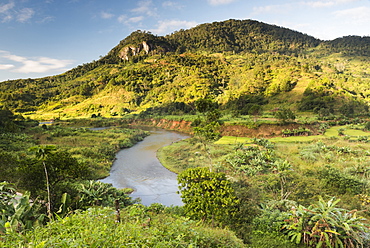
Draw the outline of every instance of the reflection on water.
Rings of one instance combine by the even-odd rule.
[[[144,205],[149,205],[153,203],[160,203],[167,206],[174,205],[183,205],[180,197],[177,193],[178,189],[177,179],[177,175],[163,167],[157,158],[156,153],[159,148],[189,137],[185,135],[176,132],[159,129],[153,129],[150,136],[147,137],[142,141],[130,148],[124,149],[117,153],[115,161],[111,169],[110,176],[100,181],[106,183],[110,183],[117,188],[133,188],[135,191],[130,195],[134,198],[139,197]]]

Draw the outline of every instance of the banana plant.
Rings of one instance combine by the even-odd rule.
[[[335,248],[339,247],[344,248],[350,248],[365,247],[365,243],[369,242],[364,234],[369,233],[369,229],[370,225],[366,223],[366,219],[357,214],[357,210],[348,211],[348,210],[336,207],[340,200],[333,198],[328,201],[324,201],[321,197],[319,201],[316,205],[311,206],[307,208],[300,205],[292,209],[291,212],[290,218],[286,220],[286,223],[283,228],[292,241],[298,244],[303,243],[316,248],[322,247]]]
[[[0,206],[0,233],[8,234],[16,232],[22,232],[30,229],[34,227],[42,224],[45,218],[45,215],[39,214],[40,206],[37,201],[31,202],[30,198],[30,194],[31,193],[27,192],[22,195],[17,195],[13,188],[8,187],[4,182],[0,186],[0,195],[2,200]]]

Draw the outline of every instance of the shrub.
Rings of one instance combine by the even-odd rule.
[[[196,168],[192,169],[187,169],[178,175],[179,188],[181,193],[181,198],[183,199],[185,211],[188,216],[194,219],[202,219],[203,221],[208,223],[225,224],[232,222],[236,214],[239,203],[231,184],[224,173],[218,173],[212,172],[207,168]]]
[[[348,211],[349,210],[335,207],[340,200],[336,200],[333,198],[326,202],[321,198],[318,203],[309,207],[305,207],[301,205],[294,207],[289,211],[290,217],[284,221],[286,223],[283,227],[284,232],[291,238],[291,241],[297,244],[303,243],[310,246],[323,247],[346,247],[348,248],[363,247],[367,246],[369,241],[364,234],[369,232],[369,225],[364,222],[367,220],[358,215],[356,210]]]
[[[3,235],[10,235],[18,232],[20,233],[42,224],[46,216],[40,213],[40,205],[36,200],[31,204],[30,198],[30,194],[27,192],[21,196],[17,195],[15,190],[12,185],[6,182],[2,182],[0,185],[0,245],[1,243],[1,239]]]
[[[342,172],[339,170],[328,165],[327,165],[319,171],[319,177],[324,185],[323,186],[332,190],[340,194],[345,194],[347,193],[356,195],[362,193],[363,189],[367,187],[367,183],[364,181],[352,175]]]
[[[355,209],[351,211],[337,207],[339,200],[331,199],[325,202],[321,197],[318,202],[308,207],[298,205],[292,201],[271,201],[264,205],[261,211],[262,214],[255,218],[254,223],[258,232],[274,234],[278,237],[278,233],[282,233],[288,236],[291,242],[298,244],[305,244],[311,247],[348,247],[346,248],[368,247],[369,241],[366,235],[370,227],[365,218],[361,217]]]
[[[237,238],[231,231],[200,226],[186,218],[156,212],[152,208],[143,206],[138,204],[121,210],[121,222],[117,223],[115,211],[111,208],[91,208],[73,215],[52,222],[45,228],[40,227],[26,234],[25,237],[13,236],[7,236],[5,240],[0,240],[1,247],[98,247],[141,247],[145,248],[150,247],[193,247],[216,248],[231,247],[236,248],[241,247],[245,247],[241,240]]]
[[[365,130],[370,131],[370,121],[369,121],[367,123],[366,121],[365,127],[364,125]]]

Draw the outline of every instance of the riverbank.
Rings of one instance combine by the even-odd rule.
[[[178,132],[163,130],[165,129],[152,128],[149,136],[145,137],[142,141],[129,148],[119,151],[116,155],[116,159],[114,162],[108,177],[100,180],[105,183],[110,183],[117,188],[131,188],[135,190],[130,196],[134,198],[138,197],[144,205],[149,205],[153,203],[160,203],[167,206],[174,205],[178,206],[182,204],[181,198],[177,193],[178,190],[177,175],[164,167],[157,157],[157,152],[161,147],[165,147],[178,141],[185,139],[190,136]]]
[[[149,135],[149,132],[139,129],[127,128],[126,124],[121,126],[117,124],[114,126],[110,123],[101,122],[100,124],[111,124],[110,128],[101,128],[102,125],[90,125],[87,127],[69,127],[73,125],[77,126],[82,123],[70,122],[57,122],[51,126],[40,126],[27,130],[27,134],[31,137],[36,140],[38,144],[43,145],[53,144],[59,149],[66,151],[69,153],[80,162],[83,163],[88,164],[91,171],[91,179],[97,179],[104,178],[108,176],[116,155],[121,149],[131,147],[138,142],[142,140]]]

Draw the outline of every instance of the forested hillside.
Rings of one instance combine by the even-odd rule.
[[[60,75],[36,79],[24,79],[7,81],[0,83],[0,102],[11,110],[20,113],[27,114],[37,111],[41,114],[49,113],[52,117],[103,115],[124,115],[130,112],[140,111],[165,104],[176,103],[171,109],[177,112],[194,109],[192,105],[198,98],[210,98],[216,100],[224,110],[232,110],[241,105],[243,114],[253,110],[253,105],[259,106],[264,112],[283,105],[298,111],[312,111],[316,113],[353,114],[368,114],[367,105],[370,95],[368,57],[370,41],[368,37],[348,36],[329,41],[322,41],[310,36],[284,28],[250,20],[228,20],[228,21],[203,24],[188,30],[182,30],[163,37],[156,36],[144,31],[136,31],[124,39],[105,56],[96,61],[79,66]]]

